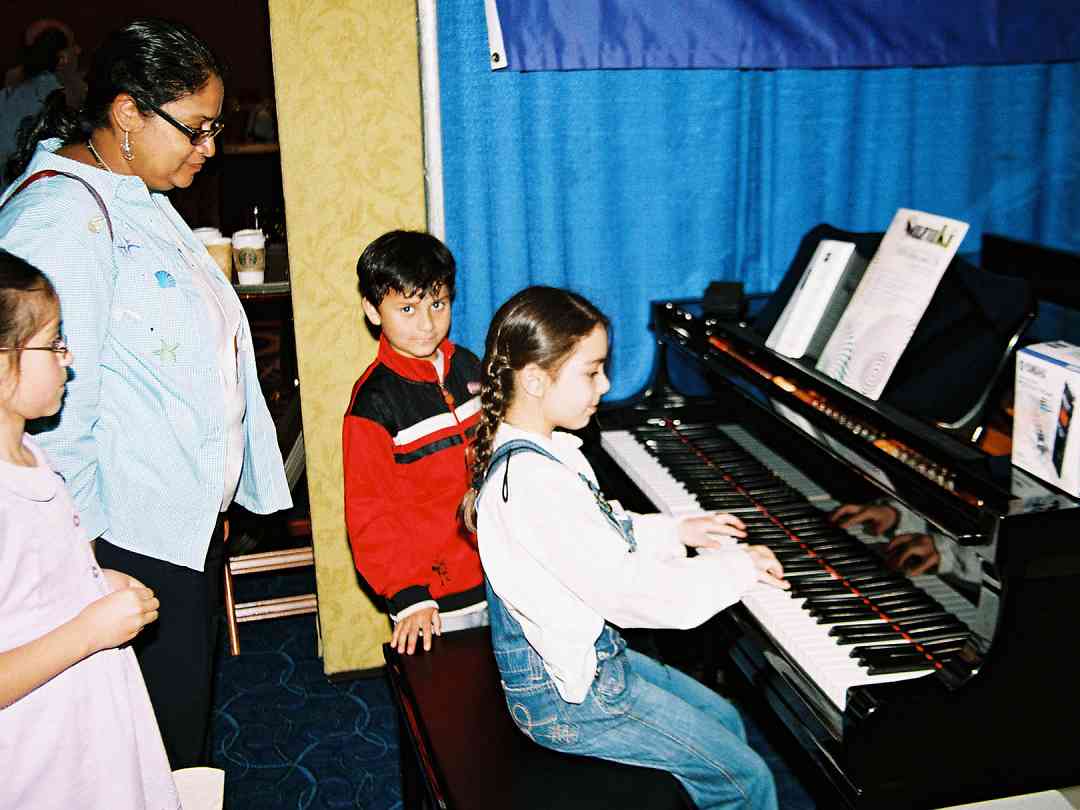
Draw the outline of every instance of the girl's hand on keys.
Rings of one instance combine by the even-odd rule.
[[[703,515],[685,518],[678,524],[679,539],[686,546],[700,548],[719,548],[731,545],[747,536],[743,522],[736,516],[723,513],[712,513]]]
[[[783,567],[772,551],[767,546],[754,545],[746,547],[758,573],[758,581],[762,582],[781,589],[786,590],[790,588],[790,583],[783,578]]]

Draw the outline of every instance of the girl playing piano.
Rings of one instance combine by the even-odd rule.
[[[785,588],[781,565],[767,548],[735,544],[745,534],[742,523],[731,515],[709,514],[677,521],[664,515],[629,515],[603,498],[577,438],[557,429],[583,429],[609,386],[604,369],[608,347],[606,319],[590,302],[572,292],[535,286],[514,295],[498,310],[488,332],[483,367],[482,414],[475,444],[474,487],[465,503],[466,519],[478,526],[480,553],[486,576],[493,644],[509,710],[518,728],[538,743],[552,749],[670,771],[700,808],[776,808],[773,778],[761,758],[747,746],[741,720],[732,704],[691,678],[627,648],[615,627],[693,627],[736,601],[758,581]],[[691,559],[686,546],[707,550]]]

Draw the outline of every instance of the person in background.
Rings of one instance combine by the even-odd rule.
[[[480,369],[477,356],[448,340],[457,264],[449,250],[433,235],[409,231],[392,231],[374,240],[361,254],[357,267],[363,309],[370,324],[380,330],[378,354],[356,383],[343,425],[345,516],[356,567],[372,588],[386,598],[394,627],[391,643],[400,652],[413,653],[419,637],[429,651],[434,634],[488,623],[482,576],[474,535],[464,526],[458,508],[468,487],[467,451],[478,418]]]
[[[101,565],[127,572],[154,590],[162,605],[160,621],[133,641],[173,769],[205,764],[224,560],[224,512],[234,500],[256,514],[288,508],[292,504],[274,428],[258,380],[249,325],[234,289],[164,194],[190,185],[216,147],[224,92],[222,65],[204,42],[183,26],[159,20],[137,20],[110,34],[91,60],[86,101],[78,115],[46,108],[35,124],[26,150],[17,156],[21,172],[0,198],[0,246],[40,268],[57,287],[75,371],[58,419],[36,436],[66,481]]]
[[[37,116],[49,95],[60,90],[65,105],[73,110],[79,107],[85,94],[86,86],[78,71],[80,50],[69,27],[56,20],[39,20],[27,28],[27,38],[22,62],[7,73],[4,87],[0,92],[0,181],[11,178],[7,175],[7,163],[16,150],[20,128]]]
[[[529,287],[501,306],[489,327],[483,364],[482,414],[475,444],[474,486],[464,503],[465,513],[477,530],[487,588],[493,646],[508,709],[517,727],[537,743],[553,750],[669,771],[681,782],[698,808],[777,808],[774,778],[760,756],[749,747],[739,712],[721,696],[683,673],[628,648],[616,627],[693,628],[741,598],[759,583],[787,589],[782,567],[768,547],[739,544],[746,527],[733,515],[708,513],[679,520],[666,515],[630,515],[605,499],[577,438],[563,431],[584,429],[610,386],[604,369],[608,354],[607,320],[590,302],[573,292],[547,287]],[[700,551],[690,558],[688,546]]]
[[[158,616],[158,599],[141,582],[119,571],[99,568],[70,496],[41,449],[25,432],[26,421],[54,414],[59,410],[72,357],[60,331],[60,306],[54,288],[38,269],[0,250],[0,732],[0,759],[7,769],[0,786],[2,807],[65,810],[76,807],[115,810],[177,810],[179,803],[166,755],[134,654],[125,644]]]

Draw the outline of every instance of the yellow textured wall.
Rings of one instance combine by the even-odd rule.
[[[340,434],[342,419],[354,381],[374,355],[374,344],[363,324],[356,285],[355,262],[364,246],[383,231],[398,227],[425,227],[416,5],[407,0],[269,0],[273,63],[287,221],[292,288],[325,670],[328,674],[382,665],[380,644],[389,638],[387,618],[373,607],[357,584],[344,530]]]

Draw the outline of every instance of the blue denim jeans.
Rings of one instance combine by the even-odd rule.
[[[596,643],[598,660],[597,675],[583,704],[570,704],[561,698],[541,659],[526,641],[520,627],[488,586],[488,598],[493,644],[508,708],[517,727],[536,742],[550,749],[669,771],[680,781],[699,808],[749,808],[775,810],[777,803],[773,776],[762,759],[747,745],[743,725],[736,709],[721,696],[680,672],[626,648],[624,640],[607,624]]]

